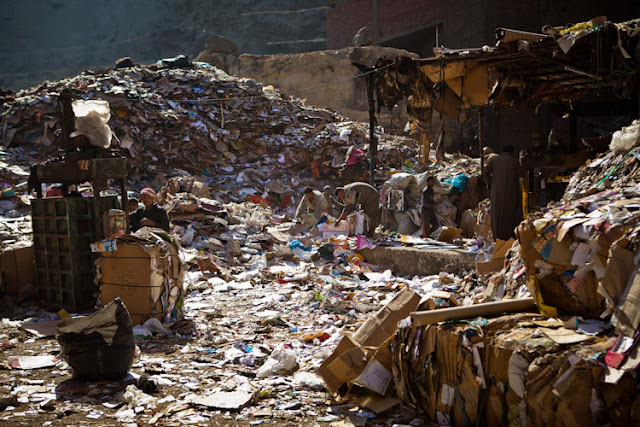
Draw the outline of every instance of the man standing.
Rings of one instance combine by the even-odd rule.
[[[170,228],[169,221],[166,211],[155,203],[157,196],[154,190],[150,188],[144,188],[141,192],[141,201],[144,206],[139,208],[130,214],[130,218],[131,230],[135,232],[142,227],[147,226],[160,228],[168,232]]]
[[[427,179],[427,184],[422,193],[422,214],[423,234],[425,238],[428,238],[440,225],[435,213],[434,191],[433,187],[435,184],[435,177],[430,175]]]
[[[491,225],[495,239],[507,240],[511,237],[515,237],[514,229],[522,220],[522,204],[519,175],[519,162],[515,155],[513,146],[509,145],[504,147],[502,154],[495,158],[485,167],[482,175],[484,180],[489,183],[491,192],[490,198],[491,202]]]
[[[328,212],[328,207],[326,204],[324,196],[320,191],[314,190],[310,187],[306,187],[304,190],[304,194],[295,212],[295,217],[301,219],[303,223],[311,227],[319,220],[323,212]]]
[[[363,211],[369,218],[369,228],[367,234],[368,237],[373,237],[378,223],[380,197],[377,190],[369,184],[361,182],[357,182],[341,187],[336,188],[335,192],[339,202],[344,204],[344,208],[338,220],[344,220],[358,205],[362,206]]]

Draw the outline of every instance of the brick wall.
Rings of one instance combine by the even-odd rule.
[[[372,26],[373,18],[372,4],[371,0],[345,0],[338,3],[335,8],[327,13],[327,45],[329,49],[339,49],[351,46],[353,38],[359,29],[365,26]]]

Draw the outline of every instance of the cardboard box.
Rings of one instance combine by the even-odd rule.
[[[16,294],[25,286],[30,283],[35,283],[36,278],[35,259],[35,248],[33,246],[4,251],[0,255],[0,268],[2,273],[0,283],[0,288],[6,294],[12,295]]]
[[[101,284],[101,300],[104,305],[119,296],[130,313],[133,325],[141,324],[152,317],[162,320],[162,307],[160,299],[153,303],[151,260],[154,254],[146,251],[139,245],[118,245],[117,251],[109,252],[104,252],[100,267],[102,275]]]
[[[322,232],[323,240],[331,237],[344,236],[349,236],[349,225],[346,221],[342,221],[337,224],[333,224],[323,223],[318,225],[318,229]]]
[[[418,307],[420,296],[408,288],[404,288],[384,307],[366,321],[353,336],[348,334],[342,339],[330,357],[325,360],[318,370],[318,374],[323,378],[327,388],[332,394],[346,396],[354,385],[364,387],[381,395],[385,394],[393,378],[391,371],[391,355],[388,347],[389,341],[397,329],[397,323],[406,317]]]

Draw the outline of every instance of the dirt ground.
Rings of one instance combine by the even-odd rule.
[[[16,306],[15,299],[6,297],[1,301],[0,316],[5,318],[0,331],[0,341],[3,345],[0,355],[0,397],[15,394],[19,402],[0,412],[0,423],[9,426],[59,426],[150,425],[150,421],[159,413],[165,414],[158,418],[156,424],[168,426],[191,425],[246,426],[268,424],[283,426],[313,425],[338,426],[365,425],[369,426],[418,425],[425,425],[398,407],[382,415],[376,415],[349,402],[336,406],[324,388],[293,388],[285,381],[276,379],[268,390],[263,386],[248,405],[242,409],[233,411],[216,410],[180,403],[188,393],[199,393],[215,386],[233,390],[237,384],[230,370],[221,370],[215,355],[198,351],[190,322],[183,322],[174,336],[145,338],[135,337],[140,351],[130,372],[138,376],[161,374],[173,378],[172,384],[162,386],[160,391],[147,389],[151,395],[159,400],[155,408],[140,406],[133,422],[123,422],[116,417],[117,411],[127,407],[120,397],[128,385],[137,383],[133,378],[128,381],[80,381],[73,378],[71,369],[63,362],[53,367],[29,370],[12,369],[7,362],[11,356],[58,354],[61,348],[55,338],[35,338],[14,324],[8,323],[7,318],[15,320],[37,312],[41,317],[45,311],[29,305]],[[246,378],[255,377],[255,372],[238,365],[233,370]],[[238,307],[228,307],[230,312]]]

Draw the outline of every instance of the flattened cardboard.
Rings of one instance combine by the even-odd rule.
[[[493,259],[489,261],[480,262],[476,262],[476,270],[479,275],[485,275],[500,271],[504,268],[505,258],[496,258],[498,259]]]
[[[36,338],[53,337],[56,332],[58,323],[62,319],[57,319],[57,320],[37,322],[21,322],[19,327],[36,336]]]
[[[475,425],[478,414],[480,388],[475,378],[469,358],[466,358],[461,370],[456,389],[456,400],[453,415],[454,425],[459,426]]]
[[[607,266],[604,279],[598,282],[598,292],[602,295],[606,297],[611,305],[616,304],[623,293],[635,267],[633,260],[634,257],[632,252],[616,244],[612,246],[610,251],[611,255]]]
[[[397,398],[387,398],[374,394],[370,394],[365,396],[359,396],[354,399],[359,406],[365,407],[371,410],[377,414],[382,413],[390,409],[395,406],[401,402],[401,400]]]
[[[460,305],[453,293],[444,291],[437,291],[433,291],[421,299],[418,309],[421,310],[433,310],[438,308],[451,307],[455,307]],[[438,305],[434,299],[439,299],[447,301],[447,305],[445,306]]]
[[[360,386],[375,392],[383,396],[385,395],[390,384],[393,378],[391,371],[384,367],[381,363],[374,359],[372,359],[366,365],[362,372],[353,380],[353,383]]]
[[[456,239],[462,232],[462,230],[454,227],[445,227],[440,234],[436,240],[449,243],[453,243],[454,239]]]
[[[552,340],[558,344],[561,345],[573,344],[589,340],[593,338],[592,336],[581,334],[569,329],[561,328],[556,329],[546,328],[540,328],[538,329]]]
[[[444,414],[449,414],[455,401],[455,387],[457,383],[458,372],[461,361],[461,347],[459,344],[461,337],[452,329],[437,328],[436,337],[436,359],[438,368],[440,385],[437,396],[436,409]]]
[[[617,328],[615,330],[628,336],[633,336],[640,323],[640,275],[636,269],[635,274],[630,280],[624,292],[621,296],[614,316],[611,323]]]
[[[508,250],[512,247],[515,242],[515,238],[511,238],[508,240],[503,240],[497,239],[494,246],[494,251],[492,256],[492,260],[495,259],[505,258]]]

